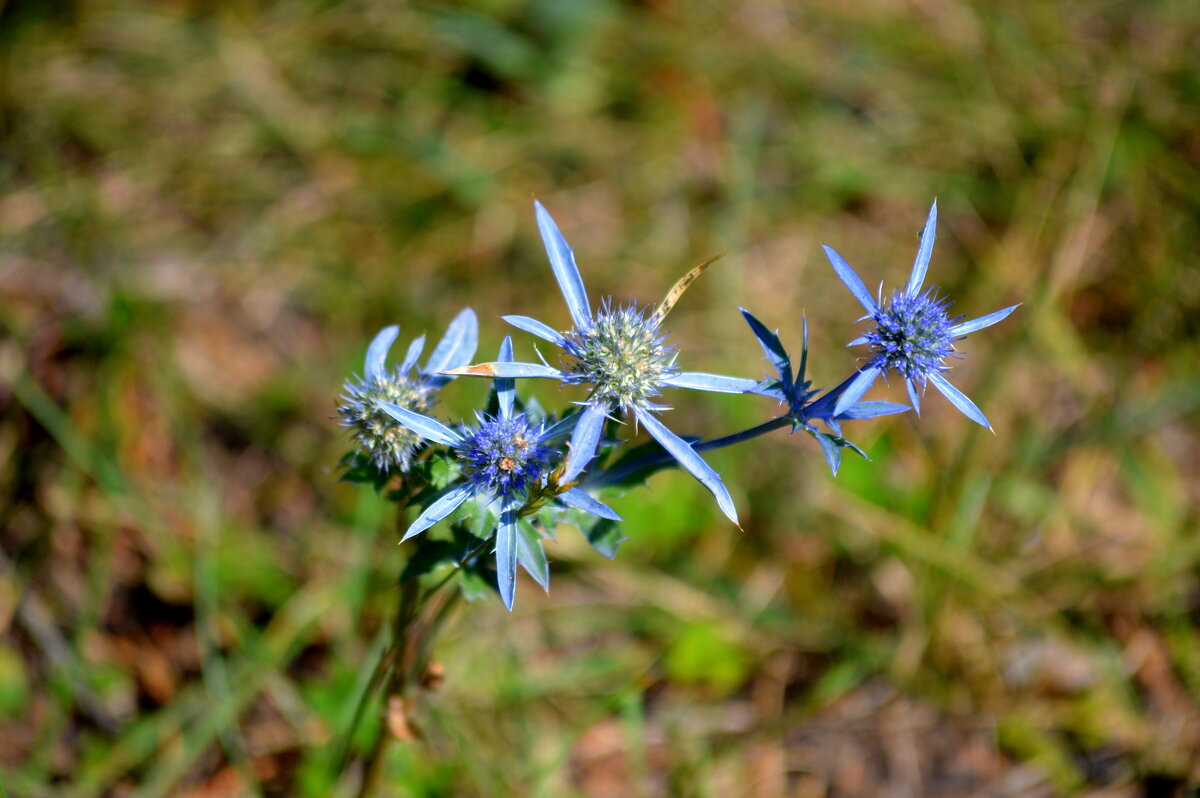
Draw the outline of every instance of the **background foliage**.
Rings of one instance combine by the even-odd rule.
[[[330,748],[380,647],[403,557],[385,501],[335,478],[346,440],[331,418],[337,391],[380,326],[436,333],[461,305],[474,305],[483,322],[482,352],[495,351],[506,311],[567,324],[532,222],[531,192],[550,207],[575,248],[592,292],[655,302],[684,269],[721,250],[731,253],[690,291],[670,319],[688,367],[758,377],[767,367],[734,306],[747,305],[796,348],[803,311],[812,325],[812,378],[828,388],[848,373],[855,303],[821,257],[818,243],[834,244],[863,274],[903,281],[930,198],[938,196],[942,223],[930,273],[970,316],[1023,300],[1012,319],[973,339],[955,380],[988,412],[998,434],[989,436],[932,394],[922,417],[886,418],[848,431],[876,461],[848,460],[833,480],[812,440],[780,434],[711,456],[733,491],[747,531],[739,534],[689,476],[668,472],[618,504],[629,539],[613,564],[599,558],[569,528],[550,546],[554,591],[545,597],[526,579],[513,617],[495,599],[465,606],[436,652],[445,673],[416,709],[425,744],[392,747],[387,795],[946,795],[1181,795],[1200,784],[1200,428],[1200,227],[1200,6],[1187,0],[1034,3],[534,0],[255,2],[10,0],[0,4],[0,767],[9,796],[339,795]],[[677,431],[736,429],[768,417],[764,400],[680,395],[671,419]],[[442,396],[449,417],[476,406],[485,386],[458,382]]]

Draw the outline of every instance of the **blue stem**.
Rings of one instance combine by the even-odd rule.
[[[589,487],[599,487],[617,482],[631,474],[648,467],[674,462],[674,458],[665,451],[661,451],[608,470],[604,470],[585,478],[584,484]],[[694,444],[693,448],[698,452],[718,449],[758,437],[780,428],[793,425],[791,417],[784,415],[743,431],[719,438]]]

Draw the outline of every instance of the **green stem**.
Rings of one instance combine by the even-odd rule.
[[[384,706],[386,711],[387,702],[393,696],[404,697],[409,681],[406,666],[411,655],[409,632],[424,603],[420,594],[420,587],[417,580],[407,580],[400,583],[400,599],[393,629],[393,644],[385,655],[387,676],[387,686],[384,692]],[[365,798],[373,792],[379,778],[386,745],[391,736],[385,724],[379,731],[365,762],[363,779],[357,794],[359,798]]]

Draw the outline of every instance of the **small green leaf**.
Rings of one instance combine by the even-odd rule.
[[[392,477],[389,473],[381,470],[377,467],[367,458],[356,451],[352,451],[346,454],[339,463],[339,467],[346,469],[339,478],[339,481],[370,485],[380,491]]]
[[[465,600],[472,601],[487,598],[496,592],[495,580],[486,570],[482,569],[464,569],[460,574],[458,580],[459,588]]]
[[[428,477],[430,485],[440,491],[458,479],[461,475],[461,468],[456,458],[448,452],[438,452],[429,458],[429,468]]]
[[[619,551],[620,545],[628,539],[624,536],[618,523],[608,519],[600,519],[584,527],[582,531],[589,543],[596,552],[609,559],[615,559]]]
[[[528,519],[520,518],[518,526],[517,557],[520,564],[544,590],[549,590],[549,564],[541,543],[541,536]]]

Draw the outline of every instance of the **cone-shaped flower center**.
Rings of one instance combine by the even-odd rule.
[[[361,451],[369,457],[377,468],[386,471],[392,468],[406,472],[411,465],[413,456],[421,445],[421,438],[387,414],[378,404],[380,400],[390,402],[419,413],[426,413],[432,406],[435,389],[422,379],[391,371],[378,378],[358,380],[346,383],[343,404],[338,408],[343,424],[353,430],[352,436],[356,441]]]
[[[465,441],[459,448],[460,456],[467,463],[468,477],[478,490],[506,497],[520,492],[540,479],[554,453],[552,449],[541,445],[538,441],[539,430],[529,422],[523,413],[508,419],[481,416],[478,425],[462,429]]]
[[[950,303],[946,300],[935,298],[930,291],[916,296],[897,290],[889,303],[872,314],[877,327],[865,336],[876,357],[875,364],[884,369],[894,369],[908,379],[916,379],[923,383],[927,375],[945,370],[943,360],[954,352],[950,318],[946,311]]]
[[[673,373],[673,347],[667,345],[658,327],[633,305],[615,309],[604,308],[587,330],[572,330],[564,336],[568,357],[564,369],[570,376],[569,382],[593,385],[593,397],[616,403],[625,408],[652,406],[652,398],[658,394],[662,381]]]

